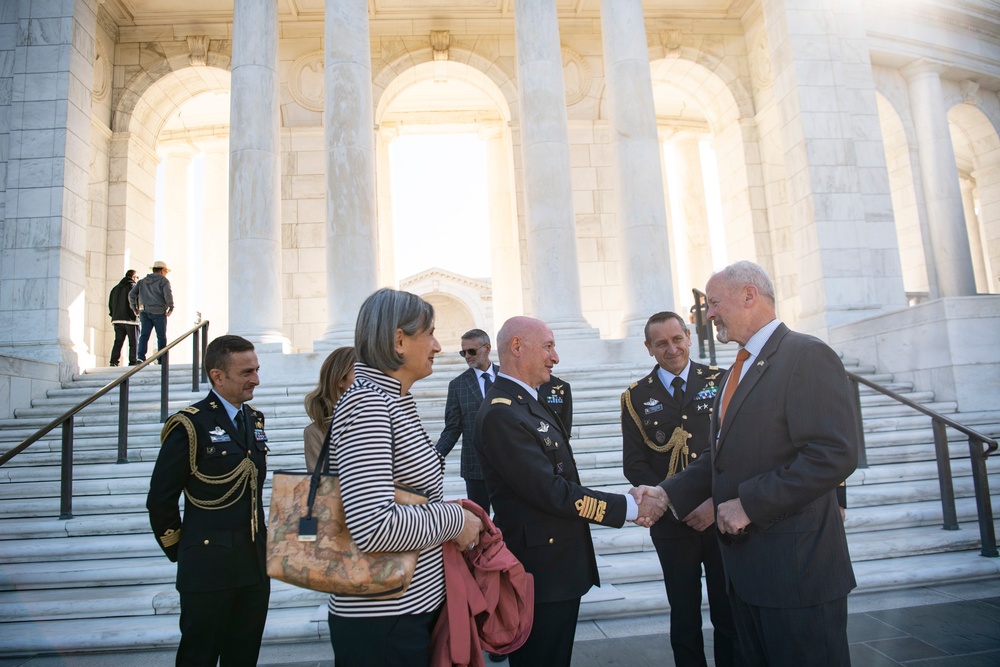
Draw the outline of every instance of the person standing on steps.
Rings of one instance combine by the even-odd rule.
[[[135,269],[129,269],[121,280],[111,291],[109,297],[109,312],[115,332],[115,337],[110,357],[110,366],[115,367],[120,366],[122,348],[127,337],[128,340],[128,358],[130,367],[137,364],[137,335],[136,330],[138,326],[137,316],[129,304],[129,294],[136,282],[136,273]]]
[[[166,346],[166,334],[167,318],[172,314],[174,306],[170,282],[165,276],[170,271],[165,262],[156,260],[152,267],[152,272],[137,282],[128,295],[129,304],[133,312],[139,317],[140,325],[137,359],[140,363],[145,361],[149,338],[154,328],[156,332],[158,351]]]

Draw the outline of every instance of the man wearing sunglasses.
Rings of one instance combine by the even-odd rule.
[[[465,481],[468,498],[478,504],[486,511],[490,512],[490,502],[483,474],[474,445],[474,436],[476,416],[484,397],[496,378],[498,367],[490,361],[491,345],[489,335],[481,329],[472,329],[463,335],[459,354],[464,358],[469,368],[449,383],[445,414],[445,427],[435,447],[443,457],[451,451],[460,435],[462,439],[461,458],[461,475]]]

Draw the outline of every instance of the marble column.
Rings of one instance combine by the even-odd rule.
[[[226,284],[229,273],[228,234],[228,185],[229,179],[228,142],[224,137],[217,140],[202,142],[198,145],[203,149],[204,171],[204,194],[201,236],[201,285]],[[202,290],[198,295],[197,309],[203,318],[210,321],[210,336],[229,331],[228,293],[223,293],[219,290]]]
[[[284,350],[290,345],[282,330],[281,224],[278,47],[278,26],[277,7],[273,0],[235,0],[234,6],[231,72],[229,300],[230,332],[244,336],[257,344],[273,344]]]
[[[534,0],[517,3],[515,9],[515,46],[518,76],[529,286],[533,301],[532,315],[547,322],[560,338],[597,336],[597,331],[589,327],[582,314],[571,176],[563,69],[555,0]]]
[[[327,2],[325,10],[325,102],[324,109],[327,193],[327,275],[328,323],[321,346],[353,345],[354,329],[360,304],[377,288],[377,232],[375,180],[376,176],[370,41],[367,0],[343,0],[339,2]]]
[[[72,0],[45,4],[7,1],[0,3],[5,56],[0,77],[6,79],[3,95],[7,109],[0,110],[0,131],[7,135],[1,151],[6,171],[3,248],[0,252],[0,353],[58,364],[65,380],[80,367],[94,363],[94,352],[106,361],[107,350],[90,351],[85,335],[86,243],[88,232],[88,192],[97,0]]]
[[[391,174],[389,157],[391,144],[399,135],[399,128],[395,126],[380,126],[377,131],[376,142],[376,161],[377,229],[378,285],[394,287],[398,284],[395,271],[394,223],[393,219]]]
[[[663,310],[674,310],[674,304],[665,209],[660,168],[659,147],[646,36],[641,0],[601,0],[601,24],[605,74],[611,133],[615,154],[617,215],[620,237],[619,242],[625,302],[624,328],[627,336],[642,335],[645,323],[650,314]]]
[[[939,290],[942,297],[975,295],[976,288],[956,161],[951,140],[940,77],[941,65],[920,59],[904,67],[902,72],[907,79],[911,110],[916,134],[925,205]]]
[[[492,272],[492,292],[493,322],[499,326],[510,317],[523,313],[520,252],[516,219],[509,133],[503,123],[490,123],[480,125],[479,138],[486,143],[488,197]]]
[[[678,135],[673,142],[678,165],[677,174],[680,219],[674,222],[680,229],[681,247],[677,247],[678,273],[682,275],[684,304],[693,303],[692,287],[696,287],[702,290],[713,272],[713,266],[706,196],[701,155],[701,136],[685,132]]]
[[[984,253],[984,245],[980,221],[976,214],[975,201],[975,182],[972,178],[960,177],[960,183],[966,227],[966,231],[968,238],[975,282],[978,293],[984,294],[989,293],[988,273]]]
[[[158,230],[157,238],[162,242],[153,260],[165,261],[170,269],[169,279],[174,300],[175,311],[171,318],[174,334],[187,329],[186,325],[194,319],[194,306],[190,289],[198,282],[192,278],[192,258],[200,264],[197,258],[192,255],[191,210],[191,165],[196,153],[190,144],[184,142],[161,146],[159,151],[164,171],[164,183],[163,228]],[[171,357],[176,362],[177,354]],[[141,271],[141,276],[149,271]]]

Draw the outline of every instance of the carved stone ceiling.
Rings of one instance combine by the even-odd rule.
[[[101,0],[113,17],[122,25],[149,25],[167,23],[197,24],[231,20],[233,0]],[[437,18],[511,18],[516,0],[368,0],[370,16],[374,19]],[[739,18],[754,0],[643,0],[646,16],[650,18],[665,16],[676,18]],[[307,20],[313,21],[322,19],[325,0],[275,0],[278,4],[280,20],[285,21]],[[599,17],[600,0],[555,0],[561,17]]]

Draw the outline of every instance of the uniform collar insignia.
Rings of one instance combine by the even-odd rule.
[[[702,412],[708,409],[709,407],[708,403],[701,403],[696,406],[696,410],[699,412]]]
[[[705,380],[714,380],[718,378],[718,377],[721,373],[721,371],[710,376],[706,376]]]
[[[543,421],[540,421],[540,425],[537,430],[542,433],[546,433],[549,429],[549,424]]]
[[[703,374],[703,370],[700,368],[696,368],[695,370],[697,375],[700,376],[704,375]]]
[[[555,385],[551,387],[552,392],[554,393],[562,389],[563,385]]]
[[[209,404],[212,409],[218,409],[218,405],[213,399]]]
[[[216,426],[213,430],[209,432],[210,435],[219,436],[225,435],[225,431],[223,430],[221,426]]]
[[[654,377],[650,376],[647,381],[648,384],[652,384],[653,382],[653,378]]]

